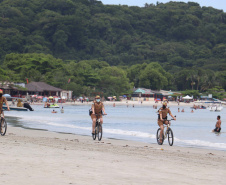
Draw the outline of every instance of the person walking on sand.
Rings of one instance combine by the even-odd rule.
[[[219,114],[217,117],[217,121],[215,127],[217,127],[213,130],[211,131],[214,132],[218,132],[218,134],[221,130],[221,122],[220,118],[221,118]]]
[[[167,121],[167,114],[169,114],[175,121],[176,119],[172,114],[169,108],[167,108],[167,101],[166,101],[162,103],[164,104],[163,105],[159,110],[158,124],[161,130],[160,133],[160,141],[162,144],[163,138],[163,134],[164,128],[163,124],[164,124],[168,125],[169,123],[169,121]]]
[[[102,113],[105,115],[106,115],[105,108],[103,104],[100,99],[100,97],[98,94],[95,98],[95,99],[92,105],[92,112],[91,116],[92,122],[92,135],[96,134],[95,133],[95,129],[96,121],[97,118],[100,118],[100,122],[102,126],[103,122],[103,118]]]

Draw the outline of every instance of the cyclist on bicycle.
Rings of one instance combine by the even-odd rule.
[[[99,118],[100,118],[100,122],[102,126],[103,123],[103,120],[102,113],[106,115],[104,106],[100,99],[100,96],[96,96],[93,104],[92,105],[92,112],[91,116],[92,122],[92,134],[96,133],[95,132],[96,119]],[[99,115],[96,115],[97,114]]]
[[[164,101],[163,104],[163,106],[158,110],[159,114],[158,120],[158,124],[161,129],[160,134],[160,142],[164,141],[163,140],[163,134],[164,128],[163,124],[170,124],[169,120],[168,122],[167,119],[167,114],[169,114],[175,121],[176,119],[172,114],[169,108],[167,108],[167,101]]]
[[[7,107],[8,112],[10,109],[7,101],[5,97],[1,96],[3,95],[3,92],[1,88],[0,90],[0,114],[3,114],[3,118],[4,117],[3,110],[2,112],[3,103],[5,103]],[[2,126],[2,123],[1,124]],[[2,128],[2,127],[1,126],[1,128]],[[2,133],[2,130],[1,131]]]

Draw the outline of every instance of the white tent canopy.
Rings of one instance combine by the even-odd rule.
[[[187,95],[188,96],[183,97],[183,99],[188,100],[194,99],[193,98]]]

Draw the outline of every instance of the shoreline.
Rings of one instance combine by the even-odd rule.
[[[174,146],[150,144],[133,141],[109,139],[103,138],[102,141],[95,141],[89,136],[84,136],[72,134],[65,134],[40,130],[23,129],[23,128],[9,126],[6,136],[0,137],[2,149],[0,153],[2,160],[3,173],[0,174],[1,180],[5,184],[31,184],[90,184],[94,182],[98,184],[117,184],[154,184],[158,183],[189,184],[225,184],[226,177],[224,175],[226,171],[226,152],[208,149],[188,148]]]
[[[130,105],[130,106],[134,104],[134,105],[145,106],[154,106],[152,105],[162,106],[162,103],[160,102],[156,103],[153,101],[143,101],[142,103],[139,101],[131,101],[131,100],[127,102],[125,101],[104,101],[103,104],[106,105],[111,105],[115,104],[116,106],[119,105]],[[172,106],[191,107],[195,104],[199,104],[194,102],[188,103],[180,102],[179,106],[177,102],[175,102],[169,101],[168,106]],[[90,105],[90,106],[94,103],[92,102],[87,102],[81,103],[83,102],[77,102],[77,101],[75,102],[58,103],[55,103],[59,105],[59,106],[70,105]],[[44,103],[32,103],[31,106],[34,105],[44,105]],[[203,103],[204,105],[206,104],[204,103]]]
[[[47,129],[35,128],[30,127],[26,127],[21,124],[22,125],[18,125],[18,119],[21,119],[17,117],[10,117],[10,119],[17,119],[12,121],[10,121],[10,125],[9,123],[8,126],[16,128],[19,128],[29,130],[35,130],[40,131],[53,133],[60,134],[68,134],[78,136],[90,137],[91,139],[91,135],[79,134],[67,132],[63,132],[53,131]],[[164,147],[166,144],[168,147],[168,141],[166,140],[163,145],[159,145],[156,143],[152,143],[143,141],[131,140],[119,138],[108,137],[104,137],[104,139],[112,140],[125,141],[130,142],[134,142],[141,143],[145,145],[146,144],[155,145],[159,147]],[[172,147],[187,148],[197,149],[204,150],[219,151],[226,152],[226,150],[224,149],[219,149],[221,148],[216,149],[212,148],[208,148],[195,146],[189,146],[183,145],[185,146],[179,146],[174,144]],[[15,122],[16,123],[11,123],[13,122]]]

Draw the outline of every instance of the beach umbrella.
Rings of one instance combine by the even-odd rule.
[[[112,99],[114,97],[108,97],[108,99]]]
[[[43,99],[43,102],[47,102],[47,98],[45,96]]]
[[[10,98],[12,96],[8,94],[4,94],[3,96],[7,98]]]
[[[183,99],[188,100],[194,99],[193,98],[187,95],[188,96],[183,97]]]
[[[58,98],[58,96],[53,96],[53,98]]]
[[[49,96],[49,99],[53,99],[53,97],[51,96]]]
[[[40,99],[43,99],[43,96],[39,96],[36,98]]]
[[[36,98],[38,96],[36,95],[31,95],[32,98]]]

